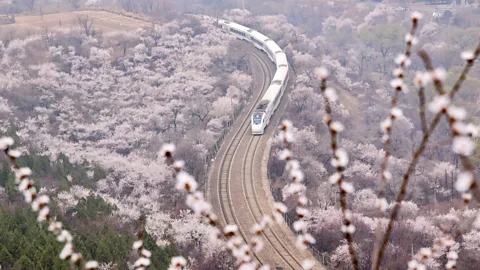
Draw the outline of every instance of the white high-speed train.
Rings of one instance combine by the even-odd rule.
[[[251,117],[251,128],[253,134],[263,134],[266,127],[279,104],[288,83],[288,73],[289,67],[285,52],[271,39],[255,30],[236,23],[223,20],[218,20],[218,25],[223,29],[231,33],[241,40],[245,40],[253,44],[257,48],[265,52],[276,65],[276,71],[272,81],[269,87],[260,102],[257,106]]]

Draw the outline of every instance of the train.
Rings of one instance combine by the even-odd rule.
[[[288,76],[289,66],[285,52],[270,38],[255,30],[239,24],[225,20],[217,20],[218,26],[236,36],[238,39],[246,41],[253,44],[256,48],[266,53],[270,59],[276,66],[276,72],[267,90],[251,116],[251,130],[253,135],[260,135],[264,134],[266,128],[269,123],[271,118],[278,106],[288,84]]]

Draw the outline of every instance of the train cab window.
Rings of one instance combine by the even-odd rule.
[[[254,113],[253,118],[253,123],[256,125],[258,125],[262,123],[262,113]]]

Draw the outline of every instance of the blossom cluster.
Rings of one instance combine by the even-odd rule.
[[[143,233],[142,234],[143,228],[144,227],[140,226],[138,236],[138,240],[133,243],[132,248],[133,250],[139,252],[140,256],[134,263],[134,269],[139,270],[146,270],[151,263],[150,259],[151,255],[152,255],[150,251],[144,248]]]
[[[345,129],[342,123],[332,120],[332,104],[337,101],[337,95],[334,89],[327,86],[327,80],[329,73],[327,69],[323,67],[319,67],[316,71],[318,77],[321,81],[320,88],[324,99],[325,111],[325,115],[323,120],[329,129],[331,140],[330,146],[334,155],[331,161],[331,165],[337,170],[329,178],[329,183],[337,185],[340,191],[340,199],[343,216],[343,223],[341,229],[348,243],[349,252],[354,268],[358,269],[359,265],[357,256],[353,244],[353,235],[356,229],[352,222],[352,215],[347,206],[347,194],[350,194],[354,192],[354,188],[353,184],[346,182],[343,178],[343,173],[349,161],[348,154],[343,148],[339,148],[337,142],[337,135]]]
[[[288,175],[288,177],[292,182],[288,188],[290,193],[298,196],[296,209],[297,219],[293,224],[294,231],[297,232],[297,247],[303,250],[307,249],[308,245],[314,244],[316,241],[312,235],[307,232],[307,226],[304,219],[310,215],[310,211],[305,207],[308,202],[308,198],[304,195],[306,187],[303,183],[305,176],[300,167],[299,161],[293,158],[293,154],[290,148],[290,144],[293,140],[293,135],[291,131],[293,127],[292,123],[287,120],[283,120],[281,127],[281,131],[279,136],[283,141],[286,147],[279,155],[279,159],[286,161],[285,169]],[[313,268],[315,262],[308,259],[303,261],[302,268],[307,270]],[[277,203],[276,208],[279,212],[286,213],[287,209],[285,205]],[[274,216],[278,216],[279,214],[274,213]]]
[[[408,262],[408,270],[426,270],[428,261],[434,258],[438,258],[446,253],[447,255],[447,262],[445,268],[449,270],[456,269],[456,262],[458,258],[457,252],[453,249],[455,242],[452,237],[448,236],[442,236],[434,240],[434,245],[430,248],[421,248],[411,261]]]
[[[385,144],[385,156],[381,168],[381,179],[379,197],[377,201],[377,207],[381,213],[386,212],[388,204],[383,189],[384,183],[391,179],[392,175],[388,170],[388,161],[390,154],[389,146],[390,144],[390,137],[392,133],[392,126],[395,120],[403,117],[403,111],[397,106],[399,92],[407,93],[408,89],[404,81],[406,68],[411,65],[410,53],[412,46],[418,43],[418,39],[414,36],[418,25],[418,21],[422,18],[422,13],[415,12],[411,14],[412,24],[412,28],[409,34],[408,32],[405,37],[406,45],[405,53],[399,55],[395,58],[395,62],[398,66],[398,68],[394,69],[393,74],[395,78],[391,80],[390,85],[395,91],[392,99],[390,112],[386,119],[380,123],[380,128],[384,135],[382,139]],[[425,83],[423,77],[417,76],[415,81],[417,86]]]
[[[31,179],[32,171],[29,167],[19,167],[16,161],[21,156],[21,152],[10,148],[15,144],[13,138],[9,137],[4,137],[0,139],[0,149],[3,150],[13,165],[13,169],[15,173],[15,182],[19,191],[23,194],[26,203],[30,204],[32,210],[38,214],[37,218],[38,222],[49,222],[48,230],[57,236],[57,241],[65,244],[59,255],[60,259],[68,261],[73,264],[89,270],[97,269],[99,265],[97,261],[92,261],[84,262],[81,253],[77,252],[73,244],[73,238],[70,232],[63,228],[63,224],[51,216],[49,205],[51,199],[46,195],[39,195],[35,187],[35,181]]]
[[[253,259],[253,252],[259,252],[264,246],[263,241],[260,237],[265,229],[271,224],[272,220],[270,216],[264,216],[259,224],[255,224],[252,229],[254,236],[250,239],[251,245],[247,244],[242,237],[237,225],[225,225],[223,228],[218,221],[217,216],[213,213],[211,204],[204,199],[203,193],[197,190],[198,184],[192,175],[183,170],[185,163],[183,160],[174,159],[175,145],[171,144],[166,144],[161,147],[160,155],[166,158],[167,163],[173,166],[176,176],[176,188],[187,193],[186,202],[187,206],[192,210],[197,217],[214,227],[214,231],[213,235],[217,240],[223,237],[226,241],[226,247],[235,258],[239,269],[245,270],[256,269],[260,269],[265,270],[270,269],[268,265],[259,266]],[[169,270],[180,270],[187,264],[187,260],[180,256],[172,258]],[[283,221],[282,214],[285,210],[284,204],[275,205],[275,210],[272,216],[276,221]]]

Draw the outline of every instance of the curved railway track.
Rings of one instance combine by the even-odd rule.
[[[218,154],[221,160],[215,164],[217,171],[211,175],[217,178],[212,185],[212,196],[211,201],[218,204],[218,208],[223,224],[238,224],[239,232],[245,242],[250,243],[250,238],[254,235],[249,231],[255,223],[259,223],[264,213],[260,204],[257,190],[261,184],[255,182],[254,171],[254,163],[255,157],[264,153],[258,146],[262,136],[253,136],[250,132],[250,116],[269,85],[274,72],[267,61],[256,52],[252,52],[252,57],[260,66],[263,74],[261,84],[257,87],[261,90],[256,93],[251,104],[239,119],[238,128],[232,130],[233,136],[220,148],[224,148]],[[260,265],[267,264],[273,267],[277,266],[281,269],[302,269],[301,264],[302,260],[297,258],[296,249],[292,252],[290,247],[284,243],[285,239],[273,230],[269,228],[264,231],[264,248],[258,254],[254,254],[254,258]],[[271,121],[271,125],[275,122]]]

